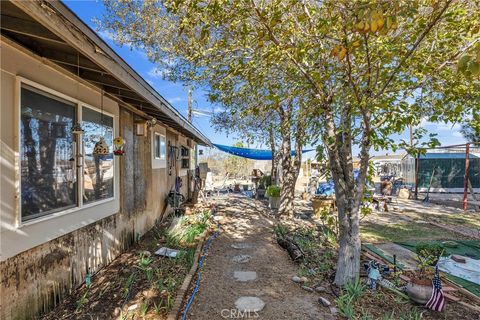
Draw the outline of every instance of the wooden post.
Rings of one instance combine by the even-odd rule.
[[[470,160],[469,162],[470,144],[468,143],[466,144],[465,159],[465,167],[464,184],[464,188],[463,205],[463,209],[466,210],[467,210],[468,205],[467,201],[468,195],[468,190],[469,172],[469,168]]]

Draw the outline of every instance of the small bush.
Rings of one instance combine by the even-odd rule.
[[[272,185],[270,186],[267,187],[265,195],[268,197],[280,197],[280,191],[281,191],[280,187],[275,185]]]

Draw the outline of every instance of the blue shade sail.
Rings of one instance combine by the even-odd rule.
[[[235,147],[222,145],[218,144],[212,144],[217,148],[222,151],[241,157],[250,159],[259,160],[272,160],[272,151],[270,150],[255,149]],[[302,150],[302,153],[311,152],[313,149]],[[296,151],[291,150],[291,155],[294,156],[296,155]]]

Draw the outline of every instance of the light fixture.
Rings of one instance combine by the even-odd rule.
[[[146,136],[147,132],[147,122],[144,120],[137,120],[139,121],[135,121],[135,125],[136,129],[135,129],[137,137],[138,136]]]

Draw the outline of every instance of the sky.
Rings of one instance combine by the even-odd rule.
[[[63,2],[73,11],[88,25],[94,30],[137,72],[159,93],[177,109],[181,113],[186,117],[187,115],[187,103],[188,89],[180,83],[174,83],[163,79],[155,64],[151,63],[143,52],[131,48],[127,46],[120,47],[112,41],[112,36],[107,32],[98,30],[98,26],[94,22],[95,18],[100,19],[104,11],[103,2],[98,0],[67,0]],[[432,123],[424,120],[421,124],[429,133],[437,133],[437,137],[442,145],[448,145],[464,143],[465,141],[463,137],[459,131],[461,126],[457,124]],[[193,116],[193,124],[209,138],[212,143],[231,145],[238,141],[238,137],[233,135],[229,136],[223,133],[216,132],[210,123],[210,118],[207,116]],[[206,92],[199,90],[193,91],[193,108],[210,112],[219,110],[218,106],[213,105],[209,103],[206,97]],[[407,141],[409,136],[408,130],[400,134],[392,136],[394,140],[399,141],[403,139]],[[372,154],[378,154],[393,153],[390,151],[386,150],[377,152],[373,151]],[[315,152],[306,153],[307,158],[313,157]],[[358,150],[354,150],[354,155],[357,151]]]

